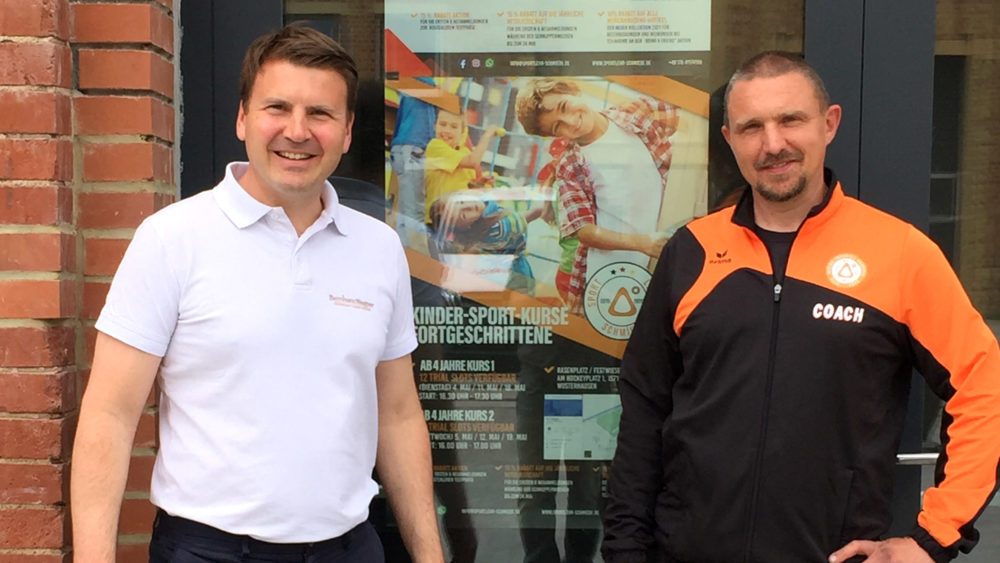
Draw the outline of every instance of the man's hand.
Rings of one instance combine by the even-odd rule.
[[[829,563],[840,563],[856,556],[867,556],[863,563],[934,563],[933,559],[921,548],[913,538],[892,538],[882,541],[854,540],[834,553],[829,558]]]

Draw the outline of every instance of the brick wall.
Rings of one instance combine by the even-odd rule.
[[[172,0],[136,0],[129,3],[56,0],[0,0],[0,563],[69,561],[70,555],[68,483],[71,443],[80,396],[91,360],[95,321],[115,269],[139,220],[174,200],[174,17]],[[147,497],[155,442],[155,404],[150,400],[137,433],[120,530],[120,560],[144,560],[152,509]]]

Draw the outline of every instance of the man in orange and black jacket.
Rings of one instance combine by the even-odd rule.
[[[694,221],[676,233],[661,255],[623,360],[620,387],[623,409],[618,444],[609,479],[603,554],[607,562],[769,562],[868,561],[945,562],[974,547],[979,535],[972,525],[997,489],[1000,478],[1000,352],[996,339],[974,308],[939,248],[914,227],[845,195],[823,160],[841,119],[841,107],[832,105],[817,73],[797,56],[769,51],[747,61],[728,83],[724,132],[749,187],[736,205]],[[881,539],[889,528],[895,454],[900,440],[913,367],[946,402],[942,425],[943,446],[935,486],[927,490],[914,528],[908,537]]]

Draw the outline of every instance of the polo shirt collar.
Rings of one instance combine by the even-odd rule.
[[[347,226],[346,221],[342,220],[342,207],[339,203],[339,199],[335,189],[329,181],[324,181],[323,192],[322,198],[323,206],[320,217],[324,225],[328,225],[332,223],[339,233],[343,235],[349,234],[349,230]]]
[[[236,179],[246,172],[249,166],[248,162],[232,162],[227,165],[224,178],[213,191],[217,203],[223,212],[237,228],[245,228],[257,222],[273,208],[251,197]],[[324,228],[332,223],[340,233],[346,235],[345,221],[340,220],[340,204],[335,190],[329,182],[325,180],[322,195],[323,209],[317,221]]]

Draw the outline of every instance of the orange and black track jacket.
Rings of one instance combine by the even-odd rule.
[[[827,200],[812,210],[794,237],[783,282],[776,284],[767,248],[754,232],[750,189],[737,205],[695,220],[675,234],[660,258],[623,359],[620,386],[623,409],[617,448],[609,478],[603,550],[606,561],[746,562],[820,562],[852,539],[879,539],[889,528],[895,457],[902,432],[913,367],[946,402],[942,427],[943,451],[937,469],[937,486],[927,490],[912,536],[939,563],[971,549],[979,538],[973,524],[999,486],[1000,461],[1000,353],[998,342],[972,305],[940,249],[914,227],[847,196],[829,173]]]

